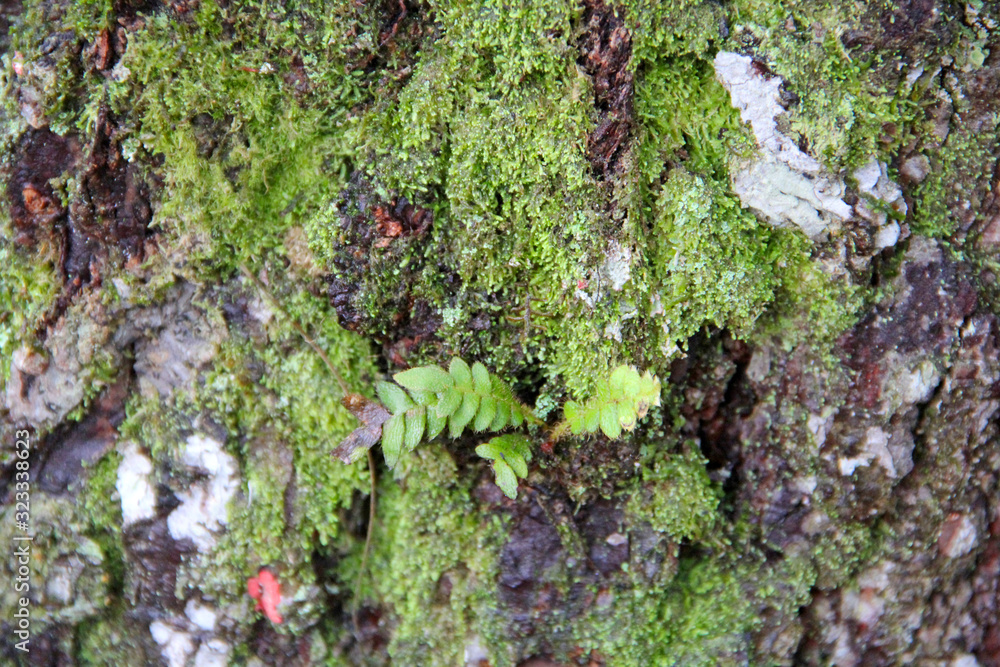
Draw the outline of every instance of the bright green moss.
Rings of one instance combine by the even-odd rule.
[[[570,387],[586,389],[590,376],[604,372],[609,362],[608,355],[578,355],[579,349],[598,343],[615,304],[603,304],[596,316],[583,318],[584,306],[572,296],[574,287],[601,258],[604,246],[601,204],[585,153],[587,136],[592,127],[593,100],[588,81],[577,68],[573,28],[581,10],[574,4],[546,0],[516,10],[490,2],[436,6],[438,40],[424,49],[413,73],[399,93],[381,100],[351,128],[363,155],[373,159],[368,168],[384,198],[401,195],[429,202],[436,219],[423,259],[436,268],[425,272],[416,287],[420,296],[453,314],[445,340],[449,349],[483,348],[483,359],[502,372],[527,361],[544,365],[546,377],[563,378]],[[468,327],[454,315],[470,318],[485,310],[499,320],[499,345],[469,335]],[[463,280],[459,294],[444,294],[434,272],[448,266]],[[316,218],[309,224],[315,252],[322,258],[332,239],[320,229],[330,218]],[[520,355],[509,355],[519,345]]]
[[[676,542],[686,539],[698,541],[712,530],[718,520],[717,509],[720,499],[719,490],[710,481],[705,466],[707,462],[700,455],[693,454],[673,455],[642,470],[643,489],[631,496],[627,511],[634,521],[648,521],[653,529],[667,535]]]
[[[652,269],[659,278],[660,290],[655,296],[664,332],[664,344],[684,340],[693,334],[706,322],[729,327],[738,333],[747,331],[773,298],[775,289],[780,283],[780,273],[785,254],[799,250],[783,242],[783,237],[742,208],[737,200],[706,179],[675,169],[663,187],[656,202],[656,235],[658,245]]]
[[[767,558],[760,551],[758,546],[740,539],[724,553],[681,559],[676,576],[653,586],[644,581],[635,581],[629,594],[616,597],[613,608],[582,620],[576,631],[584,649],[595,648],[612,659],[616,667],[637,667],[647,665],[733,665],[768,664],[775,657],[767,654],[757,655],[760,648],[750,641],[753,634],[762,630],[765,616],[770,610],[771,618],[792,618],[810,600],[814,586],[833,588],[844,585],[861,565],[876,557],[869,529],[851,524],[839,535],[821,541],[814,551]]]
[[[786,230],[774,230],[775,235],[781,239],[780,243],[789,249],[778,262],[781,272],[782,283],[768,312],[758,320],[751,336],[753,340],[779,342],[786,351],[806,343],[814,346],[827,368],[839,367],[840,361],[833,354],[833,345],[836,338],[856,322],[867,295],[864,289],[851,283],[849,277],[834,278],[824,272],[809,256],[810,242],[800,234]]]
[[[736,110],[731,106],[729,94],[715,78],[714,66],[708,61],[691,57],[655,60],[639,77],[636,88],[636,113],[642,122],[638,161],[646,185],[659,181],[666,163],[680,160],[679,150],[685,151],[684,165],[687,170],[710,177],[724,184],[728,176],[726,166],[733,135],[742,136],[748,134]]]
[[[745,664],[748,633],[760,625],[756,602],[744,587],[749,577],[763,576],[750,566],[723,558],[719,559],[682,559],[677,576],[663,587],[650,590],[639,584],[631,592],[616,599],[614,608],[592,618],[590,627],[578,629],[586,649],[595,648],[611,659],[616,667],[639,667],[647,665],[728,665]],[[734,661],[742,653],[744,662]]]
[[[125,157],[143,162],[158,156],[165,192],[155,220],[166,248],[185,236],[211,239],[189,254],[185,278],[238,288],[237,264],[266,273],[286,312],[309,331],[355,391],[371,387],[376,374],[368,343],[336,327],[336,315],[311,279],[288,271],[279,250],[290,227],[305,222],[316,257],[326,262],[339,242],[335,202],[354,167],[366,171],[383,200],[406,196],[435,212],[427,240],[363,285],[371,316],[394,297],[409,266],[412,294],[441,311],[443,324],[428,356],[461,353],[526,386],[542,387],[538,404],[553,412],[567,394],[582,395],[620,359],[662,371],[688,338],[706,325],[728,327],[740,336],[780,326],[793,340],[802,321],[827,333],[839,331],[853,314],[851,290],[827,280],[811,261],[808,240],[760,223],[729,192],[727,159],[748,136],[710,64],[716,48],[756,47],[802,100],[789,116],[792,128],[836,169],[885,153],[882,125],[909,112],[893,88],[867,75],[880,64],[854,61],[833,33],[812,35],[810,19],[832,19],[799,3],[627,3],[625,14],[634,32],[636,136],[610,200],[587,160],[587,138],[598,120],[590,81],[577,64],[581,4],[539,0],[515,7],[492,1],[435,3],[419,31],[426,43],[382,49],[383,15],[353,2],[200,3],[185,19],[157,12],[130,39],[118,78],[86,81],[82,105],[70,104],[63,76],[48,102],[64,126],[92,130],[98,103],[106,99],[121,116]],[[169,459],[195,417],[223,424],[244,483],[202,589],[228,602],[244,595],[246,577],[263,564],[280,563],[289,589],[307,597],[314,583],[313,554],[351,553],[338,567],[335,594],[347,600],[360,564],[361,543],[344,531],[340,518],[356,493],[369,491],[365,465],[342,466],[328,450],[357,424],[339,405],[340,388],[281,312],[249,335],[236,322],[193,394],[162,406],[156,399],[135,399],[122,434],[145,444],[157,462]],[[508,644],[495,614],[496,559],[504,526],[478,513],[469,494],[475,475],[459,471],[447,451],[432,444],[400,463],[397,479],[381,479],[374,549],[360,597],[388,608],[393,631],[389,652],[399,664],[461,664],[466,644],[477,635],[502,663]],[[867,549],[867,532],[859,527],[804,558],[769,565],[741,538],[731,553],[752,553],[743,560],[716,553],[681,560],[652,584],[637,581],[599,618],[581,619],[579,635],[619,665],[717,664],[743,652],[765,606],[795,607],[816,581],[813,564],[844,581]],[[627,516],[672,539],[709,543],[718,529],[718,495],[697,455],[668,457],[642,473],[649,492],[630,501]],[[26,266],[9,245],[0,250],[0,305],[32,304],[0,323],[0,347],[4,360],[59,289],[51,262]],[[84,508],[93,521],[119,522],[113,488],[116,455],[95,467]],[[81,656],[94,656],[122,645],[104,621],[81,632]],[[282,629],[302,630],[320,615],[314,596]],[[96,535],[115,586],[115,533]],[[490,328],[473,331],[468,322],[485,312]],[[563,525],[567,553],[584,553]],[[213,293],[203,305],[223,320]],[[157,286],[142,297],[155,302],[164,292]],[[925,202],[941,194],[929,180]],[[291,83],[304,71],[306,88]]]
[[[110,95],[117,109],[138,119],[135,135],[125,140],[130,149],[164,157],[162,172],[168,192],[158,218],[173,234],[204,229],[214,238],[213,258],[229,265],[258,257],[263,251],[280,245],[283,232],[294,222],[297,211],[305,210],[319,197],[338,189],[348,170],[341,127],[351,106],[360,100],[361,89],[332,48],[309,53],[312,64],[328,56],[315,98],[300,103],[283,79],[292,57],[252,43],[237,44],[224,38],[222,29],[229,16],[212,2],[204,2],[194,13],[194,22],[180,22],[160,13],[149,18],[146,27],[132,37],[121,65],[129,71],[128,80],[114,85]],[[241,31],[294,29],[272,18],[243,14],[232,20]]]
[[[89,667],[116,667],[122,664],[142,664],[146,658],[141,642],[130,625],[130,620],[125,619],[123,607],[118,607],[101,618],[89,620],[79,625],[76,630],[77,656],[78,660]]]
[[[915,188],[912,228],[918,233],[934,237],[948,237],[958,229],[959,221],[953,212],[972,197],[976,181],[988,182],[992,152],[995,148],[997,134],[1000,129],[1000,116],[993,118],[993,124],[974,132],[967,128],[958,126],[951,131],[940,149],[929,154],[930,168],[927,177]]]
[[[232,436],[241,438],[240,455],[248,485],[246,506],[232,507],[230,528],[222,544],[228,561],[249,567],[288,560],[290,553],[310,552],[317,544],[326,545],[339,534],[339,512],[350,503],[355,490],[368,491],[368,478],[363,464],[345,466],[329,454],[331,447],[356,427],[356,421],[340,404],[341,390],[320,357],[305,344],[284,313],[277,313],[269,331],[270,344],[260,348],[245,340],[224,346],[194,404],[223,419]],[[374,373],[367,356],[367,344],[339,328],[331,317],[318,321],[326,306],[307,293],[289,293],[288,313],[294,313],[316,342],[327,354],[350,388],[369,387]],[[288,494],[289,484],[297,493]]]
[[[722,41],[724,35],[725,13],[722,5],[696,0],[679,0],[671,2],[660,2],[656,0],[626,0],[622,4],[624,8],[624,17],[632,32],[633,64],[641,70],[643,63],[651,63],[661,59],[683,54],[703,56]]]
[[[4,388],[9,377],[11,356],[18,347],[34,340],[35,330],[61,290],[61,281],[56,272],[55,259],[40,254],[32,257],[14,247],[8,225],[4,223],[4,228],[0,230],[0,389]]]
[[[747,132],[714,74],[711,49],[725,40],[717,8],[674,7],[665,12],[640,4],[625,11],[627,21],[659,26],[649,37],[637,31],[635,41],[637,144],[612,197],[618,209],[608,211],[603,186],[595,180],[585,150],[596,116],[591,83],[575,63],[579,8],[542,0],[529,7],[515,30],[491,2],[437,7],[435,28],[403,86],[382,96],[352,123],[349,131],[377,191],[387,201],[403,195],[435,211],[431,238],[393,267],[373,268],[355,299],[372,315],[398,294],[401,271],[414,271],[411,297],[432,303],[442,315],[444,350],[461,350],[503,373],[530,365],[546,381],[542,401],[587,393],[594,378],[622,359],[659,369],[672,359],[685,339],[707,324],[728,327],[745,336],[781,291],[792,287],[808,263],[809,246],[792,234],[771,229],[742,208],[729,191],[727,162],[731,153],[745,151]],[[337,243],[336,213],[328,210],[307,222],[314,252],[325,261]],[[493,321],[488,335],[471,332],[467,322],[485,312]],[[410,363],[437,361],[431,352],[419,351]],[[631,275],[608,288],[609,270]],[[671,167],[675,171],[660,189],[660,180]],[[462,282],[443,279],[453,270]]]

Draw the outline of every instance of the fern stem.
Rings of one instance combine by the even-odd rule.
[[[369,556],[376,516],[376,480],[373,456],[370,447],[367,451],[368,465],[370,477],[370,496],[369,519],[366,534],[366,538],[362,556],[362,560],[356,580],[352,601],[353,606],[352,617],[356,634],[360,635],[359,619],[358,615],[360,591]]]
[[[245,264],[240,263],[239,267],[241,271],[272,304],[277,309],[288,319],[292,326],[300,335],[303,339],[321,359],[330,370],[343,395],[347,395],[349,390],[345,382],[325,352],[308,334],[298,321],[287,312],[281,304],[249,269]]]

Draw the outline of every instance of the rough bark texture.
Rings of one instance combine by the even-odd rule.
[[[0,543],[33,534],[27,566],[5,557],[0,595],[0,663],[29,665],[567,665],[1000,665],[1000,287],[1000,11],[982,0],[825,1],[426,3],[22,0],[0,3],[2,64],[0,282]],[[506,380],[546,426],[528,429],[534,458],[514,500],[502,494],[473,434],[421,443],[392,470],[374,453],[375,525],[369,526],[371,483],[365,460],[346,466],[329,453],[359,424],[340,402],[345,391],[373,397],[376,380],[459,356]],[[547,437],[567,400],[582,400],[620,363],[648,369],[662,380],[661,404],[622,437]],[[20,609],[30,611],[29,654],[17,648]]]

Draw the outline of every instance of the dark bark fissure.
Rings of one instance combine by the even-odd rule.
[[[580,56],[577,62],[593,80],[596,110],[598,115],[597,125],[588,137],[587,152],[595,176],[603,180],[608,180],[621,174],[623,157],[631,141],[634,121],[634,86],[633,75],[629,68],[632,55],[632,38],[625,21],[623,8],[597,0],[586,0],[583,21],[584,31],[579,43]]]

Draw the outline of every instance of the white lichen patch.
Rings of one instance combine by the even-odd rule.
[[[843,199],[845,184],[839,176],[829,173],[815,158],[799,149],[795,141],[779,131],[776,119],[786,111],[781,104],[779,91],[782,81],[779,77],[768,77],[756,71],[750,57],[730,52],[719,52],[714,61],[716,77],[729,92],[733,106],[740,110],[741,118],[750,125],[760,151],[759,157],[745,161],[731,172],[733,189],[743,203],[772,224],[780,227],[797,226],[810,238],[816,238],[831,226],[850,217],[852,209]]]
[[[869,427],[866,432],[862,445],[862,451],[855,457],[840,457],[837,463],[842,476],[851,476],[858,467],[869,466],[873,461],[878,463],[886,472],[890,478],[897,478],[897,473],[893,458],[888,446],[890,435],[878,427]]]
[[[218,639],[213,639],[204,642],[200,645],[194,659],[193,667],[226,667],[229,663],[229,656],[230,646],[224,642]]]
[[[154,641],[161,647],[161,655],[169,667],[186,667],[187,660],[194,650],[194,642],[190,634],[182,629],[176,628],[160,620],[156,620],[150,624],[149,629]]]
[[[852,173],[858,184],[858,190],[862,196],[853,209],[862,218],[874,224],[879,228],[876,234],[876,246],[879,250],[895,245],[899,238],[901,230],[899,224],[888,219],[888,211],[890,210],[900,215],[906,215],[907,207],[901,188],[889,178],[886,163],[874,159]]]
[[[620,321],[616,320],[611,322],[610,322],[605,326],[604,333],[604,337],[618,342],[622,342],[622,326]]]
[[[464,662],[467,667],[473,667],[489,662],[490,658],[489,652],[483,644],[482,640],[477,634],[467,640],[464,651]]]
[[[631,277],[632,251],[615,241],[611,243],[602,263],[596,271],[590,270],[587,281],[581,281],[575,292],[575,296],[592,308],[600,301],[614,291],[621,291]]]
[[[137,444],[130,442],[123,447],[121,462],[118,466],[116,488],[120,498],[124,528],[138,522],[155,517],[156,495],[154,487],[150,479],[153,469],[151,460],[142,453]]]
[[[601,269],[602,276],[610,288],[615,291],[620,291],[631,277],[631,269],[632,253],[626,248],[613,241]]]
[[[957,558],[970,553],[977,543],[977,531],[975,525],[968,515],[959,513],[951,513],[942,525],[939,536],[938,547],[942,555],[948,558]]]
[[[166,620],[159,619],[150,624],[149,629],[154,640],[160,647],[162,657],[169,667],[226,667],[231,647],[226,642],[214,637],[205,637],[198,625],[191,625],[183,616]]]
[[[879,250],[895,246],[900,237],[901,229],[897,222],[892,222],[877,230],[875,241],[875,247]]]
[[[198,628],[204,631],[214,631],[218,617],[218,613],[214,608],[200,603],[192,597],[185,606],[185,614],[190,621]]]
[[[821,414],[810,414],[807,420],[807,427],[814,437],[815,444],[817,452],[824,444],[827,436],[833,425],[835,412],[831,407],[825,407]]]
[[[886,375],[882,383],[883,402],[881,408],[882,414],[891,415],[905,408],[928,401],[941,381],[941,376],[933,362],[928,359],[923,360],[913,368],[907,368],[904,359],[893,351],[886,359],[886,364],[894,370]]]
[[[208,550],[215,545],[215,534],[228,523],[227,506],[239,486],[236,463],[232,456],[224,451],[221,442],[200,434],[194,434],[187,439],[181,458],[181,463],[202,473],[205,477],[176,495],[181,504],[169,515],[167,522],[170,533],[175,540],[190,539],[201,553]]]

